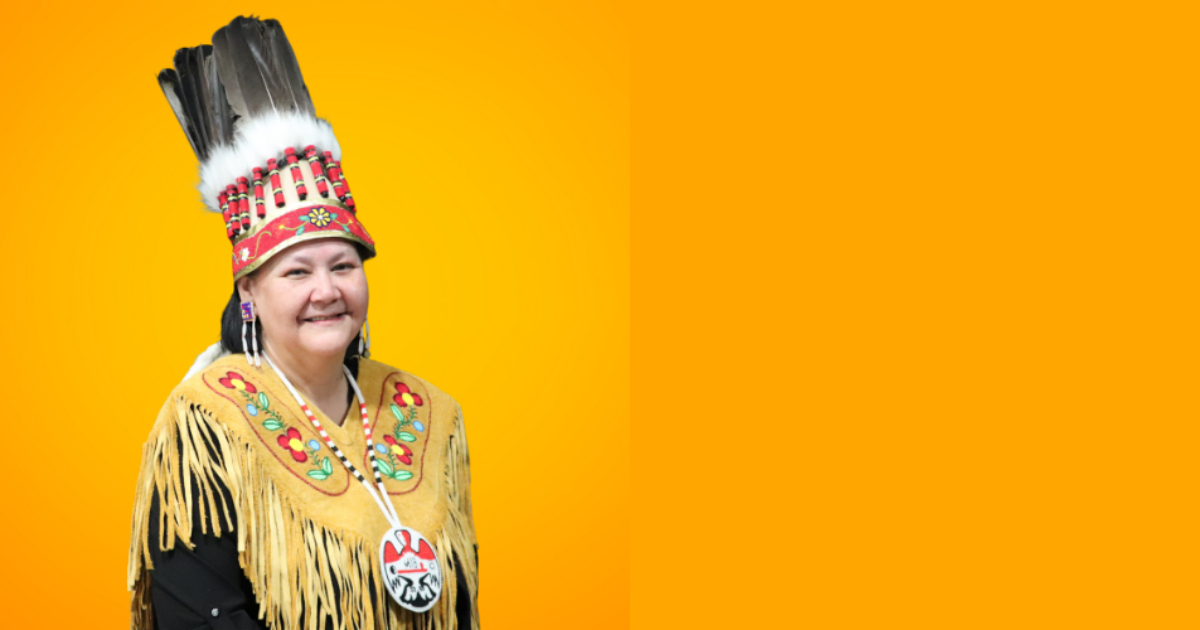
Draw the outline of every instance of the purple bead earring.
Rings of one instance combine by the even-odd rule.
[[[254,311],[252,302],[248,301],[242,301],[240,305],[242,320],[242,344],[248,363],[256,367],[261,367],[258,346],[255,322],[256,318]],[[250,348],[247,344],[246,335],[247,325],[250,329],[253,345],[253,356],[251,355]]]

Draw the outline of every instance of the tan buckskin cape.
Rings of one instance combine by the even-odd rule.
[[[272,369],[250,367],[241,353],[225,357],[178,386],[168,398],[145,444],[135,500],[128,577],[132,598],[132,629],[154,630],[149,584],[153,576],[149,544],[170,551],[178,541],[191,549],[193,503],[199,503],[199,532],[237,536],[240,564],[251,583],[264,619],[272,628],[324,628],[326,615],[333,617],[335,628],[372,629],[455,629],[456,577],[452,554],[460,561],[469,591],[474,629],[478,630],[475,536],[471,512],[469,463],[461,409],[453,399],[422,379],[373,361],[362,360],[357,378],[367,402],[375,444],[386,446],[386,454],[376,452],[390,497],[404,525],[416,529],[434,544],[445,576],[441,597],[432,609],[418,615],[402,609],[390,599],[380,578],[379,542],[389,525],[376,504],[324,443]],[[310,407],[342,451],[364,475],[371,471],[357,404],[352,404],[342,427]],[[152,495],[160,500],[160,540],[146,540]],[[231,490],[232,506],[223,501],[214,484],[217,480]],[[181,481],[195,476],[197,492]],[[230,509],[238,525],[231,535]],[[333,583],[342,590],[335,601]],[[368,589],[373,587],[375,610]]]

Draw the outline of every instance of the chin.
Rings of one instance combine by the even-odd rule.
[[[311,338],[298,340],[300,348],[307,353],[319,356],[328,356],[333,355],[342,356],[354,338],[343,335],[321,335]]]

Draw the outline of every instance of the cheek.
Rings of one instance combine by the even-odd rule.
[[[304,301],[285,291],[272,291],[265,295],[261,309],[264,325],[274,327],[278,330],[283,331],[296,326],[296,320],[300,315],[304,306]]]
[[[343,298],[346,302],[348,307],[360,317],[364,317],[369,301],[369,294],[365,280],[365,277],[359,282],[350,283],[343,290]]]

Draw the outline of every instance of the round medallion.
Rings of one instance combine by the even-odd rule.
[[[384,581],[391,596],[401,607],[414,612],[426,612],[438,599],[442,589],[443,577],[439,562],[431,545],[422,535],[409,527],[391,528],[384,536],[380,546],[380,555]]]

